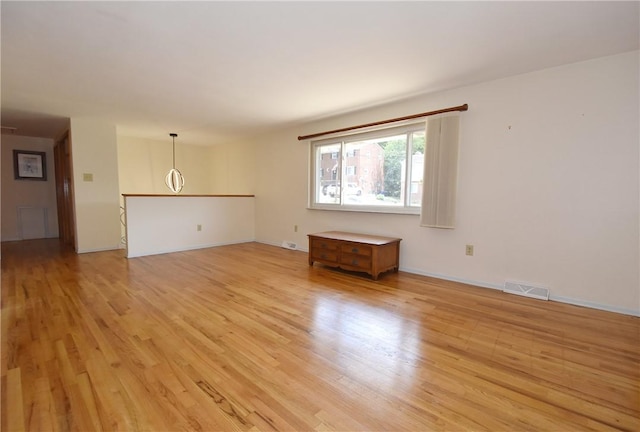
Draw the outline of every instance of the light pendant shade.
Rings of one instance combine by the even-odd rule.
[[[184,178],[180,171],[175,168],[175,139],[178,135],[174,133],[168,134],[172,137],[173,141],[173,162],[172,169],[168,173],[165,178],[165,182],[167,186],[172,192],[177,194],[183,189],[184,185]]]
[[[178,169],[172,168],[168,173],[165,178],[165,182],[168,188],[174,193],[179,193],[184,186],[184,178]]]

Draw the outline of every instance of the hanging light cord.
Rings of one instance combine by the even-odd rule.
[[[172,136],[173,144],[173,164],[172,166],[174,170],[175,168],[175,139],[177,136],[177,134],[175,133],[170,133],[171,138]]]
[[[168,188],[174,193],[179,193],[183,189],[184,185],[184,178],[180,172],[180,171],[175,168],[175,139],[178,135],[175,133],[168,134],[173,138],[172,147],[173,153],[172,168],[167,174],[165,178],[165,182]]]

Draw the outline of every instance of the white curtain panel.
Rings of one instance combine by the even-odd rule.
[[[423,182],[423,194],[422,199],[420,225],[427,227],[453,229],[455,224],[455,206],[457,183],[458,151],[459,147],[459,125],[460,119],[458,114],[430,118],[427,123],[427,134]]]

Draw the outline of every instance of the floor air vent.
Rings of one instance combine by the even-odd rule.
[[[283,241],[282,245],[281,245],[282,247],[287,249],[296,250],[297,248],[297,244],[293,242],[287,241]]]
[[[537,287],[514,282],[509,282],[507,281],[503,290],[504,292],[544,300],[549,300],[549,289],[541,287]]]

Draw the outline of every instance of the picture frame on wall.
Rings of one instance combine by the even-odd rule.
[[[21,150],[13,150],[14,162],[14,174],[16,180],[27,180],[46,181],[47,179],[46,166],[46,153],[44,152]]]

